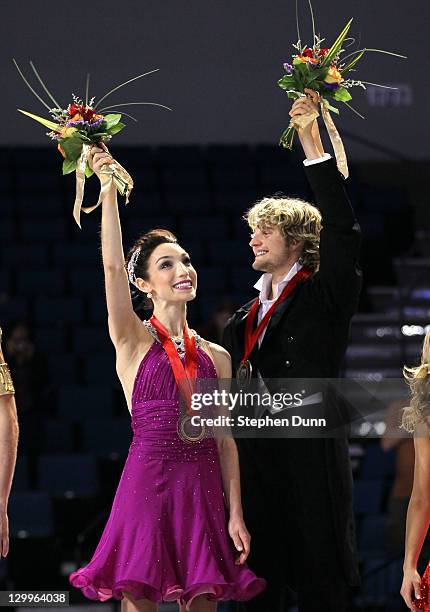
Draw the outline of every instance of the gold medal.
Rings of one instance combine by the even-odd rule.
[[[239,388],[246,388],[249,386],[252,376],[252,366],[251,362],[247,359],[247,360],[241,362],[237,370],[236,374],[236,378]]]

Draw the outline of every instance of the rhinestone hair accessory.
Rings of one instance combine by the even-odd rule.
[[[139,246],[133,252],[127,265],[127,269],[129,282],[137,286],[136,283],[136,278],[135,269],[138,257],[139,257],[141,251],[141,247]]]

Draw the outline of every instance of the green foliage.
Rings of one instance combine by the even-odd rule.
[[[104,117],[104,121],[107,125],[103,127],[107,130],[108,130],[113,126],[119,123],[119,122],[121,118],[121,114],[116,113],[114,114],[109,114]]]
[[[343,87],[340,87],[339,89],[334,92],[332,96],[334,100],[344,102],[346,102],[352,99],[352,97],[348,90]]]
[[[77,133],[72,136],[68,138],[61,139],[60,143],[63,148],[65,153],[65,157],[69,160],[76,162],[79,158],[81,154],[83,144],[82,140]]]
[[[63,175],[69,174],[75,171],[76,169],[76,161],[69,159],[65,158],[63,161],[62,167],[62,171]]]
[[[108,134],[110,135],[114,135],[120,132],[126,125],[122,123],[117,123],[108,129]]]

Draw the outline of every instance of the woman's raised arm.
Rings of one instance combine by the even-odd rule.
[[[122,235],[118,208],[116,187],[112,183],[102,203],[101,242],[108,316],[109,334],[116,349],[127,344],[131,352],[142,340],[142,323],[133,310],[128,277],[125,268],[125,262],[122,243]],[[100,148],[93,147],[91,151],[92,168],[102,183],[104,178],[100,171],[105,164],[114,162],[111,156]]]

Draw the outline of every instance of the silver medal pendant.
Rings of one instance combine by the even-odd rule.
[[[236,378],[238,386],[243,389],[248,387],[250,383],[252,376],[252,365],[249,359],[241,362],[237,370],[236,374]]]

